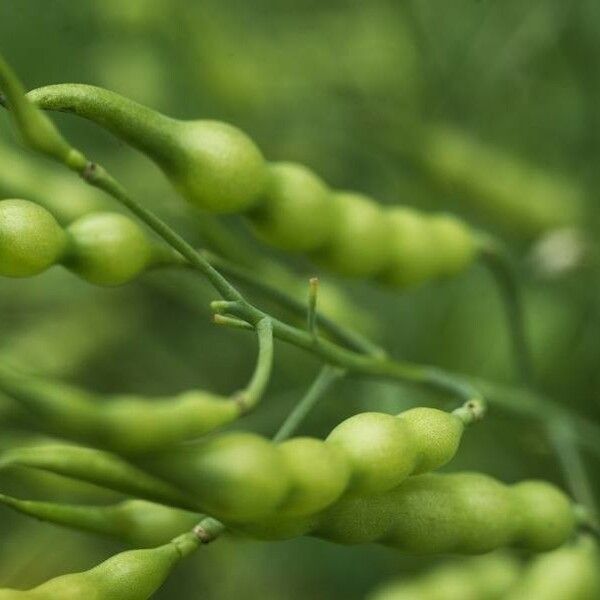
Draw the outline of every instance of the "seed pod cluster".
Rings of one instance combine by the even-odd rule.
[[[64,84],[40,88],[29,93],[28,98],[41,108],[72,112],[95,122],[146,154],[157,164],[184,198],[200,208],[212,212],[245,214],[249,218],[252,228],[262,240],[279,249],[305,253],[333,271],[344,276],[376,279],[398,287],[407,287],[438,277],[454,275],[467,267],[474,260],[477,250],[476,236],[463,222],[449,215],[428,216],[407,208],[385,208],[367,196],[353,192],[333,191],[311,170],[301,165],[287,162],[267,163],[252,140],[235,127],[214,121],[181,121],[170,118],[110,91],[92,86],[75,84]]]
[[[246,523],[263,519],[276,514],[281,518],[302,518],[316,514],[347,495],[374,494],[395,488],[410,475],[438,468],[452,459],[458,447],[464,428],[463,412],[450,413],[430,408],[415,408],[394,416],[381,413],[365,413],[354,416],[338,425],[324,441],[306,437],[275,443],[252,433],[228,433],[219,435],[138,461],[140,466],[178,487],[197,500],[204,511],[229,523]]]
[[[95,285],[110,286],[120,285],[130,281],[146,270],[175,260],[169,249],[152,241],[143,228],[132,219],[117,213],[101,212],[84,215],[65,228],[61,227],[52,214],[42,207],[29,201],[20,199],[8,199],[0,201],[0,275],[11,277],[30,277],[41,273],[54,265],[61,264],[83,279]]]

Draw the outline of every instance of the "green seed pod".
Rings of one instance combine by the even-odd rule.
[[[28,591],[0,590],[0,600],[80,600],[84,599],[97,600],[146,600],[152,596],[163,583],[180,560],[194,551],[200,542],[193,533],[187,533],[158,548],[128,551],[116,555],[87,571],[61,576],[48,581]]]
[[[436,272],[438,258],[435,253],[433,233],[428,225],[428,219],[413,209],[397,207],[387,211],[387,217],[389,224],[389,232],[391,247],[389,263],[381,275],[381,280],[390,285],[404,288],[419,284],[433,277]]]
[[[341,449],[313,438],[304,437],[287,440],[279,445],[278,449],[290,478],[290,491],[283,504],[279,507],[277,512],[280,517],[297,517],[318,512],[331,504],[340,497],[345,490],[350,479],[350,466]]]
[[[327,443],[338,447],[349,459],[352,471],[350,490],[355,493],[371,493],[386,490],[396,486],[411,473],[418,452],[405,422],[391,415],[373,412],[358,414],[340,423],[327,437]]]
[[[600,555],[596,544],[591,539],[582,539],[575,544],[567,546],[535,558],[511,591],[505,596],[505,600],[592,600],[600,597]]]
[[[198,514],[141,500],[128,500],[109,506],[68,505],[57,503],[23,500],[0,494],[0,503],[28,516],[54,524],[115,538],[136,547],[151,547],[163,544],[185,531],[190,530],[198,523],[201,518]]]
[[[193,511],[199,511],[198,503],[176,488],[155,476],[150,475],[116,456],[104,451],[72,445],[56,443],[10,448],[0,453],[0,468],[21,467],[36,469],[91,483],[109,489],[151,501]]]
[[[555,548],[567,537],[573,526],[571,519],[565,516],[573,514],[571,504],[561,491],[545,481],[526,481],[512,487],[512,493],[516,500],[518,513],[526,525],[521,528],[522,536],[518,541],[523,547],[540,552]]]
[[[477,251],[476,241],[474,235],[462,221],[451,215],[439,214],[429,218],[428,225],[435,241],[438,263],[438,275],[448,277],[453,276],[463,271],[474,261]]]
[[[317,261],[333,271],[347,277],[357,277],[362,278],[374,276],[380,273],[389,262],[390,254],[390,239],[386,212],[372,199],[364,195],[350,192],[336,192],[332,198],[337,212],[327,239],[327,245],[314,256]]]
[[[547,549],[552,541],[555,547],[565,542],[574,530],[575,524],[573,509],[564,495],[548,484],[548,495],[543,513],[535,517],[523,518],[521,494],[488,476],[476,473],[459,473],[450,475],[428,474],[411,477],[393,490],[379,494],[344,498],[316,517],[311,531],[313,535],[344,544],[379,542],[415,554],[434,554],[445,553],[476,554],[511,545],[536,550],[541,546],[536,534],[550,523],[559,533],[551,539],[544,539]]]
[[[9,199],[0,201],[0,275],[11,277],[29,277],[41,273],[56,263],[62,258],[67,246],[67,237],[51,213],[37,204],[22,199]]]
[[[115,213],[92,213],[81,218],[71,224],[67,229],[71,240],[71,248],[66,263],[69,269],[92,284],[114,286],[128,282],[136,277],[148,267],[152,259],[152,247],[143,229],[134,221],[126,216]]]
[[[352,477],[349,489],[354,493],[360,494],[381,492],[395,487],[411,474],[420,473],[440,467],[452,459],[458,447],[464,428],[463,422],[457,415],[434,409],[424,408],[417,408],[402,413],[396,417],[381,413],[361,413],[341,422],[328,436],[327,441],[343,450],[350,461],[352,468]]]
[[[265,162],[257,146],[240,130],[227,124],[214,121],[181,121],[172,119],[110,91],[89,85],[66,84],[43,87],[28,93],[28,98],[41,108],[71,112],[95,122],[149,156],[165,174],[181,195],[194,205],[212,212],[229,213],[244,211],[253,206],[264,189],[266,178]]]
[[[293,163],[276,163],[268,166],[269,176],[267,187],[259,205],[250,215],[254,231],[265,241],[276,248],[289,251],[304,252],[316,250],[325,244],[331,232],[335,216],[335,211],[330,190],[320,178],[304,166]]]
[[[507,554],[499,552],[484,556],[443,563],[416,577],[406,578],[384,584],[367,596],[367,600],[501,600],[519,577],[520,570],[518,562]]]
[[[182,447],[154,458],[149,458],[141,462],[143,466],[193,495],[203,507],[204,511],[219,519],[232,522],[243,522],[257,520],[275,511],[282,503],[289,490],[289,477],[284,463],[275,445],[260,436],[249,433],[228,433]]]
[[[98,435],[106,447],[125,454],[142,454],[165,448],[174,443],[194,439],[233,421],[240,416],[240,408],[236,401],[200,390],[191,390],[172,397],[153,399],[131,396],[114,397],[98,408]]]

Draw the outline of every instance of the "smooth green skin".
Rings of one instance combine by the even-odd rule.
[[[109,489],[155,502],[194,511],[199,511],[199,506],[195,499],[187,496],[178,489],[157,477],[151,475],[110,453],[95,449],[59,443],[41,443],[32,446],[12,447],[0,453],[0,469],[14,467],[23,467],[42,470],[97,485]]]
[[[344,498],[317,517],[311,530],[312,535],[344,544],[355,544],[377,542],[414,554],[437,554],[444,553],[477,554],[508,546],[516,546],[537,551],[550,550],[565,542],[573,533],[575,526],[574,512],[566,496],[548,484],[548,498],[546,510],[538,515],[532,508],[540,498],[514,493],[514,487],[507,486],[485,475],[474,473],[459,473],[447,475],[428,474],[411,477],[393,490],[379,494]],[[544,538],[540,531],[547,531]]]
[[[61,260],[67,246],[67,236],[51,213],[37,204],[21,199],[7,199],[0,201],[0,275],[17,278],[34,276],[41,273]]]
[[[253,141],[240,130],[228,124],[209,120],[183,121],[172,119],[115,93],[97,87],[78,84],[65,84],[39,88],[28,93],[26,97],[41,108],[75,113],[98,124],[141,151],[154,161],[184,198],[197,207],[214,213],[234,213],[246,211],[256,203],[266,184],[266,167],[263,156]]]
[[[0,600],[146,600],[154,594],[173,570],[177,563],[197,546],[198,542],[190,533],[157,548],[127,551],[116,555],[87,571],[61,576],[48,581],[28,591],[0,590]]]
[[[7,369],[0,368],[0,389],[23,405],[35,420],[38,427],[65,437],[100,446],[124,454],[140,454],[159,451],[176,443],[197,438],[236,419],[240,414],[240,405],[233,400],[200,390],[190,390],[171,397],[146,398],[132,395],[101,397],[57,380],[18,375]]]
[[[429,218],[428,224],[436,244],[439,262],[437,272],[440,277],[449,277],[454,276],[463,271],[474,261],[477,251],[476,241],[474,235],[462,221],[452,215],[440,214]]]
[[[385,283],[402,288],[414,286],[434,277],[438,268],[439,258],[436,251],[435,240],[426,216],[410,208],[399,207],[387,210],[388,228],[391,248],[389,262],[380,279]]]
[[[518,542],[524,547],[538,551],[544,551],[558,546],[564,539],[564,515],[571,512],[571,504],[568,498],[559,490],[547,482],[541,481],[527,481],[512,486],[512,493],[517,499],[520,509],[519,517],[528,525],[522,528],[522,536]]]
[[[127,454],[142,454],[166,448],[175,443],[199,437],[235,420],[240,414],[240,407],[233,400],[200,390],[191,390],[172,397],[159,398],[154,400],[132,396],[115,397],[99,408],[99,432],[106,447]]]
[[[496,553],[485,556],[465,559],[461,561],[445,562],[419,576],[408,579],[404,578],[385,584],[367,596],[367,600],[500,600],[506,593],[518,578],[520,571],[517,561],[504,553]]]
[[[316,261],[333,271],[347,277],[365,278],[374,276],[380,273],[389,261],[390,243],[386,213],[376,201],[361,194],[350,192],[336,192],[332,198],[335,205],[336,215],[325,247],[314,255]]]
[[[69,255],[65,263],[68,268],[82,278],[93,284],[107,286],[117,286],[129,282],[143,272],[151,262],[153,253],[151,244],[143,229],[132,219],[117,213],[92,213],[81,218],[71,224],[67,229],[71,242]]]
[[[244,522],[258,520],[275,511],[283,502],[290,488],[289,474],[276,446],[269,441],[255,434],[238,432],[219,435],[196,444],[191,444],[153,458],[146,459],[141,464],[194,496],[202,506],[204,511],[218,519],[233,522]]]
[[[584,540],[585,543],[580,542],[540,556],[534,559],[514,588],[505,598],[505,600],[592,600],[600,598],[600,556],[596,545],[589,540]]]
[[[340,448],[348,458],[352,467],[352,477],[349,489],[354,494],[376,493],[391,489],[399,484],[410,475],[437,468],[452,459],[458,447],[464,428],[461,421],[456,416],[436,409],[417,408],[395,416],[375,412],[358,414],[340,423],[327,438],[327,442]]]
[[[142,500],[126,500],[117,504],[105,506],[74,505],[18,499],[0,494],[0,503],[24,514],[46,522],[115,538],[135,547],[152,547],[166,543],[181,533],[192,529],[202,518],[196,513],[168,507]]]
[[[255,232],[263,241],[281,250],[300,252],[308,252],[316,250],[326,244],[332,230],[336,214],[331,192],[323,181],[309,169],[299,164],[283,162],[270,164],[268,168],[268,182],[264,193],[256,210],[249,215]]]
[[[340,497],[347,487],[350,479],[350,464],[342,451],[331,445],[317,439],[305,437],[301,437],[288,440],[280,444],[278,448],[290,478],[290,492],[277,512],[279,517],[298,517],[318,512],[331,504]]]

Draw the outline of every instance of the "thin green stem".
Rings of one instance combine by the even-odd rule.
[[[592,524],[597,528],[600,524],[598,510],[590,481],[583,461],[579,451],[573,441],[574,436],[573,425],[570,421],[559,418],[554,418],[547,421],[546,426],[550,440],[556,449],[559,460],[569,488],[575,500],[586,508]]]
[[[205,250],[201,250],[202,255],[216,268],[224,275],[238,282],[246,285],[272,299],[278,304],[292,313],[300,317],[304,317],[309,309],[307,303],[267,283],[252,271]],[[330,319],[321,312],[316,313],[316,324],[325,332],[329,333],[335,340],[353,350],[358,352],[382,357],[386,354],[384,350],[357,332],[345,327]]]
[[[344,376],[345,372],[338,368],[333,367],[329,365],[324,365],[321,370],[306,393],[295,406],[272,439],[277,443],[289,438],[294,433],[310,412],[323,397],[330,388],[332,384]]]
[[[522,301],[516,274],[512,261],[506,250],[495,240],[486,236],[482,238],[481,251],[481,258],[491,273],[497,286],[504,305],[509,329],[515,363],[515,369],[522,384],[528,386],[533,384],[533,373],[531,353],[527,339]]]
[[[314,277],[309,280],[308,304],[307,311],[307,330],[312,337],[316,337],[317,311],[317,307],[319,284],[319,278]]]
[[[273,363],[273,332],[272,323],[270,318],[263,318],[256,326],[256,331],[258,339],[258,354],[256,366],[251,379],[245,390],[237,395],[236,398],[242,412],[245,413],[255,407],[262,397],[270,379]]]

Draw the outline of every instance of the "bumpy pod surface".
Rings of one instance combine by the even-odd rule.
[[[48,211],[34,203],[20,199],[8,199],[0,201],[0,275],[11,277],[29,277],[41,273],[56,263],[62,258],[67,246],[67,236],[53,216]]]
[[[236,524],[263,522],[276,513],[279,520],[301,518],[317,513],[347,494],[374,493],[392,489],[410,475],[439,467],[449,461],[455,454],[464,428],[463,421],[455,414],[428,408],[417,408],[405,412],[396,417],[380,413],[365,413],[352,417],[335,428],[325,441],[309,438],[297,438],[278,444],[251,433],[227,433],[139,462],[141,466],[182,488],[195,497],[206,512],[220,519]]]
[[[489,555],[441,564],[416,577],[399,579],[393,582],[388,582],[369,594],[366,600],[501,600],[519,577],[520,567],[517,561],[507,554],[498,552]]]
[[[515,486],[507,486],[490,477],[476,473],[458,473],[449,475],[427,474],[409,478],[395,489],[381,494],[344,498],[316,518],[311,534],[340,543],[351,544],[378,542],[415,554],[433,554],[446,553],[479,554],[509,545],[536,551],[552,550],[565,542],[574,531],[575,521],[572,505],[567,497],[551,484],[540,482],[524,482]],[[544,510],[537,512],[538,503],[543,496]]]
[[[198,539],[192,534],[185,534],[158,548],[127,551],[116,555],[87,571],[61,576],[48,581],[28,591],[0,590],[0,600],[148,600],[162,584],[180,560],[192,552],[198,546]]]
[[[17,199],[0,201],[0,275],[12,277],[29,277],[40,273],[54,265],[61,264],[80,277],[96,285],[115,286],[130,281],[149,268],[163,264],[177,264],[176,255],[167,247],[152,241],[142,227],[129,217],[117,213],[105,212],[92,213],[79,218],[63,229],[48,210],[30,201]]]
[[[595,543],[588,539],[584,539],[577,543],[534,558],[531,564],[525,571],[519,581],[511,591],[506,595],[505,600],[591,600],[600,598],[600,554]]]
[[[228,124],[210,120],[182,121],[172,119],[112,92],[93,86],[71,84],[51,86],[28,93],[29,99],[43,108],[72,112],[96,122],[150,157],[162,170],[182,196],[195,205],[211,212],[224,213],[245,211],[256,202],[266,183],[266,167],[259,149],[242,131]]]
[[[366,196],[350,192],[332,192],[316,174],[304,166],[287,162],[267,164],[249,138],[230,125],[209,121],[176,121],[109,91],[87,85],[65,84],[36,89],[28,94],[29,99],[42,108],[72,112],[96,122],[144,152],[157,163],[184,197],[208,211],[246,213],[256,234],[269,244],[282,250],[308,253],[317,261],[339,274],[350,277],[369,277],[400,287],[412,286],[433,278],[453,275],[466,268],[473,260],[477,251],[476,236],[464,223],[445,215],[431,217],[407,208],[386,208]]]

